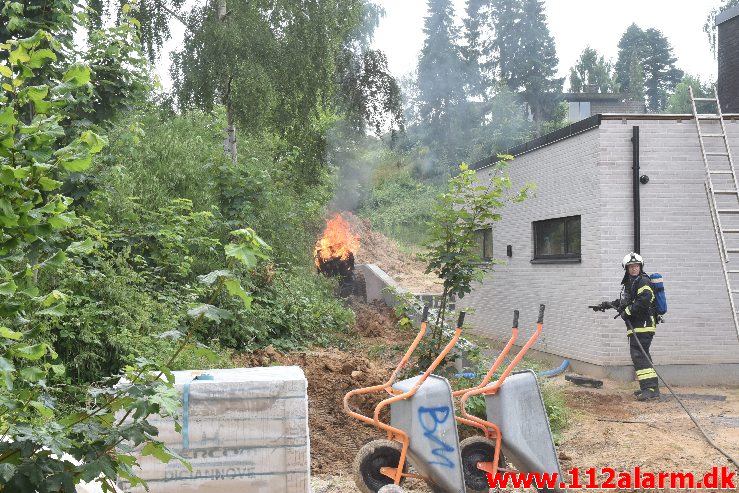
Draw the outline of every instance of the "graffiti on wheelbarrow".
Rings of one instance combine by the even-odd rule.
[[[453,414],[449,406],[430,407],[420,406],[417,411],[419,421],[424,431],[424,436],[434,444],[439,446],[436,448],[432,448],[432,454],[442,460],[427,461],[430,464],[437,464],[445,467],[454,468],[455,464],[446,454],[455,454],[455,448],[447,443],[436,433],[440,425],[445,424]]]

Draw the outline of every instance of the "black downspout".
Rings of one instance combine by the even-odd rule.
[[[639,179],[640,175],[639,160],[639,126],[633,126],[632,147],[633,171],[632,175],[633,195],[634,225],[634,247],[633,251],[636,253],[640,253],[640,204]]]

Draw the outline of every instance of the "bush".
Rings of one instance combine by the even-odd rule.
[[[375,228],[404,245],[413,246],[421,245],[427,238],[427,224],[431,219],[431,212],[439,190],[436,186],[420,182],[413,178],[409,170],[404,170],[393,176],[388,176],[373,187],[359,211],[359,215],[370,220]]]
[[[160,110],[152,109],[144,114],[131,116],[120,121],[111,133],[111,147],[98,171],[97,189],[87,196],[85,211],[101,224],[111,248],[142,281],[135,289],[150,293],[155,306],[142,301],[132,313],[147,321],[147,311],[173,312],[177,310],[176,301],[166,293],[178,291],[197,292],[198,278],[224,265],[220,246],[228,242],[228,231],[248,226],[257,231],[272,248],[270,263],[248,271],[234,272],[254,300],[249,310],[226,295],[214,301],[214,305],[230,311],[231,315],[200,327],[196,333],[198,342],[223,349],[244,351],[270,344],[283,349],[330,343],[333,332],[345,332],[352,323],[352,315],[333,294],[331,284],[312,272],[312,247],[323,223],[324,205],[330,196],[330,181],[327,175],[318,177],[319,185],[306,188],[296,182],[293,171],[301,158],[299,152],[285,148],[281,138],[268,135],[239,140],[239,163],[224,158],[221,141],[222,118],[197,112],[181,116],[172,115]],[[146,346],[160,348],[164,342],[143,343],[131,354],[147,353]],[[171,323],[149,333],[150,337],[173,328]],[[133,298],[119,301],[122,312],[128,303],[137,302]],[[132,319],[133,331],[144,327]]]
[[[224,346],[242,351],[248,351],[271,344],[277,349],[286,351],[300,349],[316,344],[326,346],[335,342],[338,335],[346,334],[354,323],[354,316],[352,311],[341,304],[334,294],[335,287],[331,281],[309,270],[296,268],[288,270],[280,269],[270,274],[270,278],[265,285],[255,291],[251,312],[238,312],[232,323],[224,324],[215,331],[204,337],[215,339]]]
[[[163,363],[175,344],[156,338],[159,333],[181,328],[185,316],[187,296],[177,293],[155,295],[147,289],[148,279],[131,268],[124,254],[97,258],[93,265],[69,264],[64,274],[55,285],[60,292],[72,293],[67,299],[67,310],[64,316],[51,322],[50,333],[53,346],[61,359],[67,363],[67,375],[75,382],[94,382],[119,372],[123,366],[140,356],[154,356],[153,360]]]

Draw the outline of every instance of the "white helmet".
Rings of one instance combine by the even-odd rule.
[[[634,252],[630,252],[623,258],[622,262],[622,266],[625,270],[629,264],[639,264],[643,269],[644,263],[643,258],[639,254]]]

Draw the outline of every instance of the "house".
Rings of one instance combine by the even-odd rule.
[[[468,317],[480,335],[503,341],[509,337],[513,309],[521,309],[521,345],[533,331],[539,303],[547,304],[544,331],[532,349],[556,365],[567,357],[575,372],[633,380],[633,369],[623,322],[612,318],[615,312],[593,312],[587,306],[618,298],[622,273],[621,258],[634,249],[644,255],[646,272],[659,272],[664,276],[669,308],[665,323],[658,325],[651,352],[656,367],[668,382],[687,384],[739,384],[739,335],[732,311],[706,187],[706,172],[693,115],[631,114],[625,112],[593,115],[562,129],[508,151],[516,158],[507,170],[515,186],[537,183],[536,197],[508,205],[492,232],[492,254],[507,261],[485,277],[457,306],[475,310]],[[718,16],[720,69],[718,86],[726,95],[724,123],[734,162],[739,164],[739,106],[732,106],[739,93],[739,6]],[[480,182],[489,181],[497,157],[474,164]],[[714,176],[715,188],[735,189],[730,175]],[[720,133],[719,121],[701,121],[702,133]],[[726,195],[718,206],[739,208],[736,195]],[[739,249],[739,234],[729,235],[729,247]],[[739,270],[739,254],[732,254],[729,268]],[[723,227],[739,229],[739,213],[732,222]],[[739,275],[733,274],[733,289],[739,291]],[[722,145],[708,150],[723,151]]]
[[[718,34],[717,59],[718,63],[718,88],[719,98],[722,103],[722,110],[727,113],[739,113],[739,90],[737,90],[737,80],[739,80],[739,4],[724,11],[716,17],[716,23]]]
[[[640,114],[646,113],[646,106],[644,101],[636,101],[628,99],[627,95],[620,94],[589,92],[582,93],[567,93],[563,94],[563,99],[568,105],[568,113],[567,120],[573,123],[595,115],[608,113],[629,114],[633,113]]]

